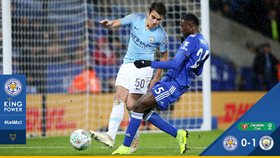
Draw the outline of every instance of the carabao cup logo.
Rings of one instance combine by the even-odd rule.
[[[10,80],[6,81],[5,86],[5,91],[8,95],[13,96],[17,96],[22,90],[22,85],[20,81],[16,79],[12,78],[13,79],[8,79]]]

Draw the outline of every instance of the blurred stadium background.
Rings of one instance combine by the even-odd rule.
[[[129,36],[129,27],[123,27],[117,30],[109,31],[103,28],[97,23],[104,18],[113,19],[120,18],[132,12],[146,12],[149,5],[152,1],[106,0],[102,1],[92,0],[11,0],[12,30],[12,68],[14,74],[25,74],[27,78],[27,136],[57,136],[68,135],[75,129],[79,128],[99,130],[106,130],[108,119],[112,106],[114,87],[114,80],[126,50],[126,46]],[[255,57],[260,54],[268,43],[275,58],[280,59],[279,29],[280,25],[280,0],[210,0],[210,18],[211,68],[211,91],[212,119],[212,129],[225,129],[241,116],[272,87],[266,87],[263,80],[257,80],[259,75],[254,67]],[[167,111],[162,113],[171,123],[180,128],[199,129],[202,123],[203,108],[201,91],[202,87],[201,78],[195,80],[189,93],[183,96]],[[187,12],[191,12],[201,17],[201,0],[165,0],[169,13],[163,24],[169,36],[169,49],[170,59],[174,56],[180,43],[180,15]],[[144,123],[141,128],[146,131],[156,129],[148,124]],[[0,58],[0,72],[2,73],[3,46],[1,45]],[[122,122],[120,131],[125,129],[129,119],[126,115],[126,119]],[[278,73],[273,71],[273,75],[279,78],[279,64]]]

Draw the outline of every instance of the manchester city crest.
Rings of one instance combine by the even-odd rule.
[[[11,96],[17,96],[22,90],[22,85],[20,81],[14,78],[10,79],[5,82],[5,88],[4,86],[6,94],[10,95]]]
[[[262,139],[259,140],[259,144],[260,148],[266,151],[272,149],[273,145],[274,147],[274,142],[272,138],[273,137],[268,136],[264,136],[260,138]]]
[[[152,43],[154,43],[155,40],[154,37],[150,36],[149,38],[149,42]]]
[[[237,139],[233,136],[227,136],[223,141],[223,147],[228,151],[233,151],[237,148],[238,144],[238,143]]]

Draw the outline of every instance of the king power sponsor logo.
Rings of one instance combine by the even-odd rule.
[[[21,101],[4,101],[3,104],[3,111],[5,112],[9,112],[7,113],[12,112],[22,112],[23,110],[23,102]]]

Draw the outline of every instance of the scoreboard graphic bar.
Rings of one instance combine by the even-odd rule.
[[[0,144],[26,144],[26,77],[23,75],[0,75],[0,137]]]

